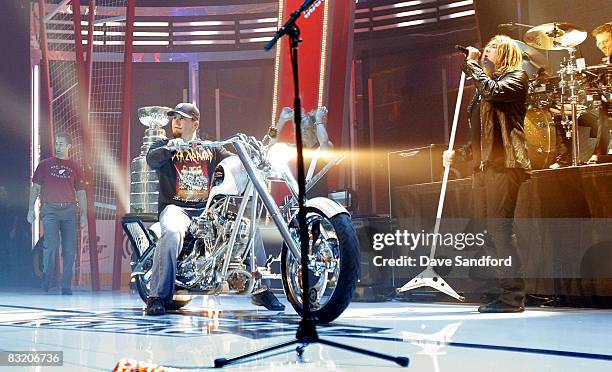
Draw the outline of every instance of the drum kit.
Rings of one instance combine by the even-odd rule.
[[[555,22],[536,26],[513,24],[517,26],[529,27],[522,41],[516,41],[523,54],[523,69],[528,73],[530,81],[527,104],[528,108],[525,120],[525,132],[528,145],[528,150],[533,169],[547,168],[555,162],[562,137],[557,135],[558,130],[564,132],[566,141],[571,142],[571,165],[580,165],[580,146],[578,132],[578,117],[588,110],[599,110],[603,102],[612,102],[612,63],[593,66],[586,66],[583,58],[576,58],[577,47],[587,38],[587,31],[573,23]],[[559,68],[554,75],[548,65],[548,59],[538,50],[551,51],[563,51],[567,53],[560,64]],[[608,104],[608,110],[612,108],[612,104]]]

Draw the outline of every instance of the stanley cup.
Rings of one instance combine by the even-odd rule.
[[[170,119],[166,114],[173,109],[167,107],[157,106],[139,107],[138,112],[140,122],[147,127],[144,134],[140,155],[132,160],[131,167],[131,184],[130,213],[157,213],[158,207],[159,182],[156,172],[150,168],[146,162],[146,156],[152,144],[159,140],[166,139],[166,134],[163,127],[168,124]]]

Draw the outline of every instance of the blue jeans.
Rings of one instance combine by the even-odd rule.
[[[174,286],[176,273],[177,261],[181,248],[182,250],[185,235],[191,223],[191,217],[202,212],[189,210],[173,205],[167,205],[160,214],[161,235],[154,253],[149,297],[157,297],[166,302],[171,302],[174,294]],[[258,229],[256,229],[255,238],[255,251],[256,261],[258,265],[263,265],[266,261],[266,256],[261,236]],[[269,287],[269,280],[263,280],[262,284]]]
[[[61,234],[63,266],[63,273],[61,283],[61,288],[70,290],[73,276],[73,271],[77,246],[77,209],[76,204],[61,205],[53,203],[44,203],[41,209],[41,215],[43,224],[44,232],[43,269],[43,279],[46,283],[51,285],[54,283],[56,268],[56,253],[59,248]]]

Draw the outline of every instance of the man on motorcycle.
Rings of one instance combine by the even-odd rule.
[[[196,140],[200,117],[200,113],[196,106],[190,103],[180,103],[167,115],[172,117],[172,131],[173,139],[159,141],[152,145],[147,155],[147,164],[158,173],[159,189],[158,210],[162,234],[154,254],[153,260],[150,293],[146,306],[147,315],[165,315],[166,306],[172,303],[178,254],[183,245],[183,240],[191,222],[191,218],[200,214],[205,206],[209,193],[212,175],[218,163],[232,153],[222,148],[208,148],[196,147],[185,149],[185,142]],[[265,306],[268,310],[281,311],[285,309],[265,283],[252,295],[252,303],[259,306]],[[265,262],[265,252],[261,238],[257,232],[255,238],[257,262]]]

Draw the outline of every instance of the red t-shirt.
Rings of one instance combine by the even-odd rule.
[[[41,185],[41,201],[44,203],[57,203],[76,202],[75,191],[84,189],[82,172],[77,163],[69,159],[63,160],[56,157],[51,157],[42,161],[37,167],[31,182]]]

